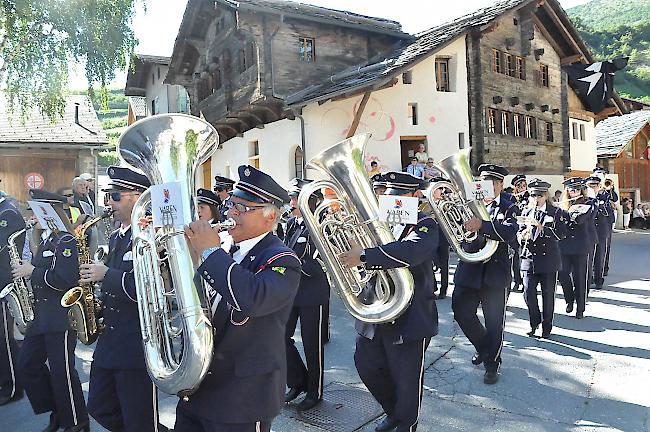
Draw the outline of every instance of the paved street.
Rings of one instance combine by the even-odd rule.
[[[482,368],[471,366],[472,347],[453,321],[449,298],[438,302],[441,334],[433,339],[427,352],[424,393],[419,431],[622,431],[631,432],[650,431],[650,288],[650,235],[642,233],[614,233],[609,274],[603,291],[592,291],[587,305],[586,318],[580,321],[565,314],[561,288],[557,290],[555,327],[550,341],[526,337],[528,329],[527,312],[521,293],[513,293],[509,299],[501,381],[492,387],[482,383]],[[331,306],[331,341],[326,347],[326,383],[344,383],[363,388],[353,366],[355,332],[352,320],[337,299]],[[47,415],[34,416],[26,398],[19,402],[0,408],[0,431],[40,431],[47,422]],[[323,430],[299,421],[294,410],[288,407],[274,423],[273,430],[277,432],[310,431],[317,432]],[[80,345],[77,349],[78,367],[86,392],[91,356],[90,349]],[[161,421],[168,426],[173,425],[176,397],[161,397]],[[359,429],[365,432],[374,430],[376,420]],[[104,430],[93,424],[93,430]]]

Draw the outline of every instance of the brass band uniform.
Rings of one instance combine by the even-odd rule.
[[[452,297],[452,307],[456,321],[476,350],[472,363],[476,365],[483,363],[485,368],[484,382],[489,385],[498,382],[498,372],[501,361],[501,354],[505,321],[505,307],[511,280],[511,257],[508,252],[511,245],[516,245],[516,236],[518,229],[516,218],[520,211],[510,195],[501,192],[503,187],[503,179],[508,174],[505,168],[492,164],[481,164],[478,169],[483,180],[492,180],[496,196],[488,206],[490,220],[482,221],[476,218],[470,219],[465,225],[468,230],[477,232],[489,239],[499,241],[497,250],[486,262],[470,263],[460,260],[454,276],[455,287]],[[465,246],[469,252],[480,249],[482,242],[478,240]],[[481,303],[485,324],[481,324],[476,311]]]
[[[28,327],[18,359],[18,371],[33,410],[37,414],[50,412],[50,423],[43,431],[56,431],[61,426],[66,432],[89,430],[88,416],[80,381],[75,366],[76,332],[69,330],[68,310],[61,305],[61,298],[64,293],[75,286],[79,279],[79,266],[77,245],[75,237],[67,232],[50,232],[42,240],[30,264],[24,263],[14,269],[14,276],[30,276],[35,299],[34,310],[34,320]],[[57,213],[69,230],[72,230],[62,208],[62,204],[66,201],[65,197],[41,190],[30,190],[31,200],[39,202],[48,203],[55,207]]]
[[[409,306],[403,314],[392,323],[372,324],[357,320],[355,327],[358,334],[354,359],[360,377],[370,392],[383,408],[387,416],[375,430],[382,431],[412,432],[417,429],[422,396],[425,353],[432,337],[438,333],[438,316],[435,300],[435,281],[433,271],[433,258],[438,246],[439,228],[436,220],[419,212],[417,224],[398,224],[392,228],[396,241],[373,248],[365,249],[358,247],[341,255],[341,262],[348,267],[363,265],[370,270],[382,270],[394,268],[408,268],[414,279],[414,294]],[[420,179],[407,173],[389,172],[383,175],[387,183],[386,195],[413,197],[420,185]],[[365,300],[371,300],[375,292],[372,279],[364,291]]]
[[[591,176],[586,179],[587,187],[593,188],[596,193],[596,201],[598,205],[595,217],[598,239],[598,243],[595,250],[593,270],[593,281],[596,289],[601,289],[604,283],[604,275],[611,242],[612,231],[613,224],[615,220],[614,214],[614,210],[612,206],[612,201],[618,201],[618,195],[612,190],[603,190],[601,187],[601,179],[597,176]]]
[[[202,189],[197,189],[196,196],[199,218],[201,220],[206,220],[212,223],[220,222],[223,220],[220,212],[221,200],[217,194],[209,190],[200,188]]]
[[[18,400],[23,397],[23,390],[18,379],[16,370],[17,366],[18,349],[14,335],[14,321],[9,311],[6,300],[2,299],[0,303],[2,310],[0,317],[0,405],[4,405],[12,401]],[[0,290],[13,283],[11,261],[8,242],[11,235],[25,228],[25,223],[18,209],[3,195],[0,199]],[[16,247],[22,253],[27,238],[24,233],[15,238]]]
[[[286,403],[295,400],[303,391],[307,396],[298,404],[297,409],[301,411],[312,408],[323,399],[324,352],[324,340],[327,306],[329,299],[329,282],[321,265],[315,258],[316,249],[310,234],[297,207],[298,196],[303,186],[311,181],[296,178],[292,180],[289,192],[293,216],[288,220],[285,240],[285,244],[294,251],[301,261],[301,276],[300,283],[286,328],[287,370],[287,384],[289,391],[285,398]],[[293,339],[298,319],[300,319],[300,332],[305,354],[306,366],[303,362]],[[319,195],[313,194],[309,201],[310,209],[315,211]]]
[[[103,317],[104,329],[97,341],[90,373],[88,404],[89,413],[97,422],[110,431],[159,431],[158,418],[157,392],[147,373],[144,357],[133,267],[131,228],[131,215],[133,207],[140,194],[149,187],[149,182],[145,176],[125,168],[111,167],[106,171],[110,179],[107,189],[109,196],[108,202],[114,212],[112,217],[121,222],[121,227],[112,233],[109,240],[109,252],[105,263],[83,265],[81,269],[82,282],[89,281],[101,282],[102,300],[104,306]]]
[[[221,222],[227,219],[226,214],[228,210],[228,202],[233,190],[234,180],[229,178],[217,175],[213,178],[215,178],[215,182],[214,191],[218,197],[220,201],[218,208],[219,213]]]
[[[511,184],[514,188],[514,200],[522,213],[527,206],[530,194],[528,190],[528,185],[526,176],[522,174],[518,174],[513,177]],[[514,286],[515,291],[523,286],[520,251],[520,247],[513,247],[514,253],[512,261],[512,270]]]
[[[531,329],[528,336],[534,336],[537,329],[541,323],[543,338],[548,338],[551,333],[553,324],[555,297],[555,292],[558,271],[561,267],[561,257],[558,243],[566,234],[566,220],[568,213],[548,203],[548,190],[551,183],[536,179],[529,183],[531,204],[522,213],[523,218],[532,218],[533,222],[520,227],[520,235],[522,246],[522,254],[521,269],[523,274],[524,290],[524,299],[528,308]],[[537,294],[537,285],[541,285],[542,301],[542,312],[540,312]]]
[[[436,281],[436,290],[438,299],[444,299],[447,295],[449,275],[449,257],[450,247],[447,237],[441,233],[438,239],[438,246],[434,258],[434,265],[440,272],[440,282]],[[448,191],[444,188],[439,188],[434,193],[436,199],[439,199]],[[443,177],[435,176],[429,182],[434,183],[440,181],[449,181]]]
[[[208,372],[195,393],[186,400],[180,400],[177,405],[175,431],[244,432],[269,432],[272,421],[280,412],[284,403],[286,372],[285,328],[300,281],[300,261],[293,251],[286,247],[272,232],[281,213],[280,207],[289,202],[288,194],[269,176],[250,166],[242,166],[238,169],[240,180],[235,186],[227,214],[237,225],[229,231],[235,243],[232,255],[220,248],[220,236],[206,221],[195,221],[184,229],[190,245],[203,260],[196,272],[210,285],[208,301],[215,333],[214,352]]]

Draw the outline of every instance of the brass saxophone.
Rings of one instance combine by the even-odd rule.
[[[103,326],[99,321],[102,307],[99,301],[94,295],[95,283],[80,283],[80,285],[69,290],[64,294],[61,300],[61,305],[66,308],[70,308],[68,315],[70,328],[76,331],[78,339],[85,345],[90,345],[96,341],[99,335],[103,330]],[[100,216],[93,218],[76,228],[74,233],[78,247],[78,257],[80,266],[84,264],[92,264],[93,260],[87,240],[86,233],[91,227],[100,221],[112,215],[112,209],[105,209],[104,213]]]
[[[28,325],[34,320],[34,295],[31,287],[26,278],[14,278],[12,282],[5,286],[0,293],[0,299],[5,298],[9,311],[13,317],[20,332],[24,335]],[[22,254],[18,249],[16,243],[16,239],[37,223],[35,221],[27,223],[26,227],[12,234],[8,238],[8,250],[12,267],[21,264]]]

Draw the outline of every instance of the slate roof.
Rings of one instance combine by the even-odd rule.
[[[301,15],[305,17],[330,21],[337,21],[342,24],[358,26],[367,26],[385,30],[392,32],[397,32],[401,33],[401,24],[396,21],[349,12],[317,6],[286,0],[222,0],[222,2],[230,5],[236,8],[245,8],[264,9],[275,12],[289,14]]]
[[[133,114],[137,117],[147,117],[147,110],[146,97],[138,97],[132,96],[127,99],[132,108]]]
[[[610,117],[598,123],[596,127],[597,157],[616,157],[650,120],[650,111],[636,111],[629,114],[618,116]]]
[[[432,28],[416,35],[416,40],[394,51],[379,62],[365,67],[354,67],[334,76],[327,82],[307,88],[287,97],[286,104],[303,106],[310,102],[330,98],[342,93],[366,87],[370,83],[377,81],[377,86],[383,85],[406,66],[438,49],[475,27],[486,25],[504,13],[531,0],[501,0],[489,6],[477,10],[469,14]]]
[[[44,147],[50,146],[54,147],[58,144],[77,144],[81,146],[103,146],[108,144],[108,139],[98,119],[89,97],[81,95],[73,95],[66,97],[66,106],[64,116],[55,123],[51,123],[50,119],[41,115],[36,107],[23,123],[19,113],[9,114],[6,101],[0,93],[0,144],[23,145],[38,145]],[[79,124],[75,124],[75,103],[79,103]]]

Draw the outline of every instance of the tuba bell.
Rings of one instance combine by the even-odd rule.
[[[213,348],[213,329],[205,310],[205,288],[202,283],[196,287],[193,278],[194,268],[189,246],[181,229],[175,228],[173,219],[157,231],[152,224],[138,225],[152,205],[150,188],[141,195],[134,207],[132,215],[133,261],[145,360],[149,374],[154,384],[163,392],[185,398],[195,391],[206,374],[211,361]],[[179,184],[182,207],[178,211],[186,222],[198,219],[194,197],[195,175],[219,142],[216,130],[208,123],[196,117],[179,114],[164,114],[152,116],[135,123],[121,135],[118,146],[119,155],[127,164],[142,171],[148,178],[153,186],[170,183]]]
[[[474,183],[469,160],[470,148],[461,151],[440,161],[436,166],[449,181],[439,181],[431,184],[426,191],[425,195],[434,215],[450,244],[461,260],[468,262],[483,262],[488,260],[496,251],[498,247],[498,242],[490,239],[485,239],[485,244],[475,252],[467,252],[462,245],[482,240],[482,236],[475,232],[466,231],[463,224],[473,216],[486,221],[491,219],[486,206],[482,200],[467,200],[466,185]],[[442,187],[452,190],[450,194],[446,194],[442,199],[436,200],[433,195],[435,190]]]
[[[364,168],[364,149],[369,139],[370,134],[361,134],[345,140],[325,150],[309,161],[307,167],[314,168],[330,179],[311,182],[303,187],[298,198],[298,206],[336,290],[348,310],[355,318],[368,323],[381,323],[394,321],[409,307],[414,291],[414,283],[410,271],[404,268],[375,271],[358,268],[352,269],[343,267],[337,258],[339,254],[350,249],[351,242],[355,242],[365,249],[396,241],[387,223],[380,221],[378,203]],[[308,203],[310,196],[322,188],[331,188],[338,197],[333,200],[325,200],[314,211],[310,210]],[[363,298],[362,292],[370,279],[376,279],[374,297],[371,301]]]

